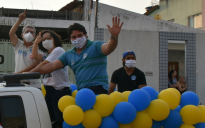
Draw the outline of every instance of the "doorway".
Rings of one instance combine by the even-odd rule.
[[[185,41],[172,40],[168,40],[168,72],[172,71],[170,70],[175,70],[177,73],[177,77],[176,75],[177,82],[179,77],[180,76],[182,75],[185,76]]]

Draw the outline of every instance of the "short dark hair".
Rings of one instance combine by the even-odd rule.
[[[41,30],[41,35],[42,37],[45,33],[49,33],[51,36],[52,37],[54,38],[54,43],[55,47],[62,47],[62,43],[61,36],[60,36],[55,32],[51,30],[43,30],[42,32]],[[42,43],[41,41],[38,45],[39,49],[44,52],[48,52],[48,50],[43,47]]]
[[[71,38],[72,31],[77,30],[83,32],[83,34],[87,34],[86,30],[84,26],[78,23],[74,23],[74,24],[69,26],[67,30],[67,34],[69,39]]]

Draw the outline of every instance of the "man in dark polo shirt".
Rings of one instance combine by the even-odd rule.
[[[123,60],[123,67],[120,68],[114,71],[112,75],[110,85],[108,94],[112,93],[117,85],[118,85],[118,91],[121,92],[128,91],[132,91],[136,89],[142,88],[142,87],[146,86],[146,79],[144,73],[142,71],[135,67],[136,59],[135,53],[132,51],[127,51],[123,53],[123,57],[122,62]]]

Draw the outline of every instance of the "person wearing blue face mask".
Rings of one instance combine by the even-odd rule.
[[[26,9],[23,13],[19,14],[19,17],[17,21],[10,30],[9,35],[15,54],[15,69],[14,74],[16,74],[30,71],[32,69],[37,66],[40,62],[39,61],[35,61],[32,57],[32,53],[33,43],[36,33],[36,31],[35,27],[31,25],[27,25],[24,27],[23,28],[21,36],[22,36],[23,40],[23,41],[18,38],[16,34],[16,32],[19,26],[26,18],[26,14],[27,10]],[[24,80],[20,82],[25,83],[37,88],[41,89],[41,84],[40,79],[36,79],[32,80]],[[42,55],[40,56],[45,56],[45,53],[42,52],[38,50],[38,53]]]
[[[75,47],[74,48],[66,52],[57,60],[51,63],[45,65],[39,69],[33,70],[33,72],[39,72],[42,74],[46,74],[52,72],[52,71],[60,69],[68,65],[73,71],[75,75],[76,80],[76,84],[79,90],[84,88],[88,88],[92,90],[95,94],[107,94],[108,92],[108,88],[109,82],[108,84],[107,63],[107,55],[108,55],[114,51],[117,46],[118,40],[118,36],[121,30],[123,23],[120,23],[120,19],[116,17],[113,17],[112,22],[112,26],[107,25],[109,31],[111,35],[110,39],[107,43],[100,41],[90,41],[87,37],[87,33],[84,26],[80,25],[82,24],[75,23],[68,28],[68,37],[73,45]]]
[[[142,88],[142,87],[146,86],[146,79],[144,73],[142,71],[135,67],[136,59],[135,53],[132,51],[127,51],[123,53],[123,57],[122,61],[124,66],[114,71],[112,75],[108,94],[112,93],[117,85],[118,85],[118,91],[121,92],[128,91],[132,91],[136,89]]]

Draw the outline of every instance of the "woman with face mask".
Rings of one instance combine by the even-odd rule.
[[[68,68],[67,66],[65,67],[54,71],[49,74],[44,74],[43,77],[43,83],[46,90],[46,93],[45,98],[48,108],[50,116],[52,122],[56,122],[53,125],[59,124],[59,126],[62,126],[63,120],[62,113],[58,108],[58,102],[61,97],[65,95],[71,95],[70,85],[68,77]],[[38,37],[36,39],[33,48],[32,55],[33,59],[40,61],[42,61],[34,70],[41,67],[46,64],[52,62],[56,60],[65,52],[63,48],[61,48],[62,46],[62,41],[59,35],[54,32],[55,31],[53,31],[47,30],[40,32]],[[37,54],[37,50],[38,46],[41,51],[45,52],[49,53],[48,54],[47,58],[39,54]]]
[[[132,51],[127,51],[123,53],[123,57],[122,61],[123,63],[123,67],[122,67],[117,70],[115,70],[111,78],[111,80],[108,94],[112,93],[117,85],[118,85],[118,91],[121,92],[128,91],[132,91],[136,89],[142,88],[142,87],[146,86],[146,79],[144,73],[135,66],[136,61],[136,57],[134,52]]]

